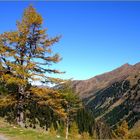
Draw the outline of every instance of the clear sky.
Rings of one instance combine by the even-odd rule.
[[[7,31],[16,29],[15,22],[20,19],[24,9],[31,3],[44,18],[44,22],[43,26],[48,28],[48,34],[52,37],[56,35],[62,35],[60,42],[53,47],[54,52],[59,52],[64,59],[58,64],[53,65],[53,68],[56,68],[62,71],[66,71],[66,73],[62,75],[56,75],[62,78],[87,79],[94,76],[114,69],[124,64],[125,63],[134,64],[140,61],[140,2],[0,2],[0,33]]]

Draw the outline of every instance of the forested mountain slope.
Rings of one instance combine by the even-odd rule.
[[[86,105],[88,107],[92,110],[97,120],[102,119],[106,121],[110,126],[111,127],[113,127],[120,123],[124,120],[127,120],[129,127],[132,127],[140,118],[140,63],[138,63],[134,65],[125,64],[122,66],[110,72],[97,76],[94,77],[90,79],[82,81],[75,81],[73,82],[73,86],[77,94],[82,98]]]

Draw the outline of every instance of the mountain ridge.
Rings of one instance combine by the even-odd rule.
[[[140,63],[137,63],[133,65],[131,65],[127,63],[125,63],[125,64],[111,71],[107,72],[104,73],[93,77],[86,80],[74,80],[73,82],[73,86],[77,94],[82,98],[84,98],[83,95],[85,96],[89,96],[90,95],[90,91],[96,90],[94,91],[100,90],[100,89],[105,87],[114,82],[119,81],[123,79],[128,77],[131,74],[129,73],[134,73],[140,70]],[[100,88],[99,84],[102,85]],[[82,86],[85,85],[85,88]],[[89,93],[88,94],[88,95],[85,94]]]
[[[100,120],[101,119],[105,120],[110,127],[114,128],[117,124],[122,122],[123,120],[127,120],[128,123],[130,128],[139,120],[140,120],[140,63],[137,63],[133,65],[127,63],[109,72],[103,73],[105,74],[98,75],[87,80],[74,81],[73,80],[72,85],[75,91],[84,102],[87,107],[90,108],[95,116],[96,120]]]

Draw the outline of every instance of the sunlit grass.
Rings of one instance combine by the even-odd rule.
[[[21,128],[17,126],[11,125],[3,121],[5,120],[1,119],[0,120],[0,134],[4,134],[6,136],[11,140],[59,140],[57,139],[62,140],[63,140],[65,139],[61,137],[57,138],[57,136],[54,136],[50,134],[48,134],[44,131],[40,131],[31,129]]]

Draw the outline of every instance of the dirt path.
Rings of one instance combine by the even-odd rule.
[[[0,140],[10,140],[4,136],[5,135],[0,134]]]

